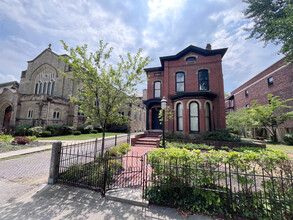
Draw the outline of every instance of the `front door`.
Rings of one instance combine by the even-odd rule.
[[[12,113],[12,107],[10,106],[6,108],[4,116],[3,124],[3,128],[9,128],[11,115]]]
[[[155,130],[162,130],[162,124],[160,124],[159,117],[159,112],[161,108],[157,107],[158,108],[153,108],[152,111],[152,129]]]

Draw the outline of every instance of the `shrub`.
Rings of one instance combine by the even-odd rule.
[[[281,206],[284,212],[284,201],[288,198],[292,198],[293,192],[290,179],[292,178],[293,161],[284,153],[278,151],[255,148],[246,149],[242,148],[242,152],[236,152],[216,151],[212,150],[207,153],[200,153],[200,150],[190,151],[186,149],[171,148],[167,149],[157,149],[148,153],[148,162],[150,162],[152,170],[150,177],[153,182],[146,193],[150,201],[160,204],[169,204],[193,212],[199,212],[211,214],[220,213],[227,215],[231,213],[227,205],[234,205],[235,201],[241,201],[241,209],[237,209],[237,213],[244,217],[251,219],[262,219],[264,213],[271,217],[270,219],[280,219],[279,213],[271,210],[278,210]],[[239,192],[235,192],[235,197],[232,196],[233,201],[228,204],[227,198],[224,194],[216,192],[227,190],[222,183],[227,181],[227,174],[222,171],[228,167],[231,180],[237,182]],[[261,196],[263,192],[267,193],[272,198],[279,198],[272,202],[267,206],[258,206],[267,200]],[[261,175],[268,177],[273,175],[287,177],[283,179],[260,178]],[[249,174],[257,174],[258,177],[246,175]],[[252,190],[260,182],[258,189]],[[232,193],[233,184],[231,182],[231,189]],[[282,214],[293,214],[289,212]],[[217,170],[220,172],[210,172]],[[211,190],[201,190],[201,188]],[[282,191],[281,195],[279,190]]]
[[[14,138],[10,135],[0,135],[0,143],[7,143],[12,141],[13,139]]]
[[[18,125],[16,128],[14,135],[17,136],[24,136],[28,135],[28,129],[32,127],[32,125]]]
[[[221,129],[223,130],[218,130],[210,132],[207,132],[203,134],[201,138],[204,140],[222,141],[235,142],[240,142],[241,139],[236,135],[231,133],[229,129]]]
[[[127,153],[127,152],[131,150],[131,146],[127,143],[122,143],[117,147],[119,147],[119,151],[120,151],[122,155]]]
[[[43,137],[50,137],[52,135],[51,131],[43,131],[40,135]]]
[[[286,144],[291,145],[293,145],[293,133],[287,133],[289,134],[285,134],[284,140]]]
[[[197,150],[195,149],[204,150],[211,150],[215,148],[214,146],[210,146],[205,144],[198,144],[188,143],[172,142],[166,142],[166,148],[185,148],[189,150]]]
[[[14,138],[13,142],[20,145],[30,144],[30,139],[26,137],[22,136],[18,136]]]
[[[91,133],[92,129],[93,131],[93,126],[92,125],[89,125],[85,126],[81,126],[77,127],[77,130],[81,132],[83,134],[87,134]]]
[[[99,134],[100,133],[102,132],[102,130],[101,126],[94,126],[94,130],[97,130]]]
[[[50,131],[52,136],[56,136],[61,135],[60,132],[60,127],[62,126],[57,126],[49,125],[51,126],[47,126],[47,131]]]
[[[37,140],[37,137],[35,136],[28,136],[26,137],[30,139],[30,142],[33,142]]]
[[[88,126],[84,127],[84,131],[88,134],[92,132],[93,128],[93,126],[91,125],[86,125]]]
[[[93,130],[90,132],[95,134],[99,132],[96,130]]]
[[[116,146],[111,148],[110,147],[109,154],[111,157],[116,157],[121,156],[121,153],[118,146]]]
[[[81,132],[79,131],[73,131],[73,135],[81,135]]]
[[[69,126],[61,126],[58,131],[59,135],[71,135],[73,132],[73,127]]]
[[[109,152],[110,156],[116,157],[119,156],[126,154],[127,152],[131,150],[131,146],[127,143],[122,143],[119,145],[111,148]]]
[[[165,134],[165,138],[168,139],[178,139],[176,140],[181,139],[191,139],[193,138],[189,135],[182,132],[166,132]]]
[[[27,130],[27,134],[31,136],[40,136],[41,131],[42,133],[43,128],[40,126],[35,126],[37,127],[32,127]]]

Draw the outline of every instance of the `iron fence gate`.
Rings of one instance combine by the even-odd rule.
[[[113,157],[109,158],[107,166],[107,172],[113,172],[107,175],[110,175],[112,179],[113,178],[106,189],[107,190],[117,188],[134,187],[138,188],[142,186],[143,182],[143,177],[144,171],[143,173],[144,161],[144,156],[134,155],[130,155],[126,154],[126,155],[119,157]],[[115,169],[112,171],[113,167]],[[118,163],[118,165],[115,164]]]
[[[106,151],[102,158],[98,141],[93,141],[67,146],[62,146],[61,148],[57,181],[85,187],[100,190],[104,193],[108,190],[113,189],[129,187],[134,187],[138,188],[143,186],[143,181],[145,157],[137,154],[127,154],[123,156],[111,157],[109,151]],[[117,144],[116,140],[114,145],[113,141],[113,146]]]

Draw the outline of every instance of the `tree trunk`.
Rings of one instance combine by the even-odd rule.
[[[106,130],[103,126],[102,128],[102,133],[103,131],[102,139],[102,143],[101,154],[101,158],[105,157],[104,156],[104,152],[105,140],[105,130]]]
[[[277,130],[273,128],[272,129],[273,133],[272,138],[272,140],[274,143],[278,142],[277,135]]]

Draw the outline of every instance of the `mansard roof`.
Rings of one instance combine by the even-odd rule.
[[[209,50],[197,47],[193,45],[190,45],[175,55],[167,56],[160,57],[161,67],[157,67],[147,68],[143,69],[147,72],[156,71],[162,71],[164,68],[164,61],[170,61],[177,60],[189,53],[193,53],[198,54],[204,56],[213,56],[218,54],[222,57],[224,56],[228,48],[224,48],[213,50]]]

